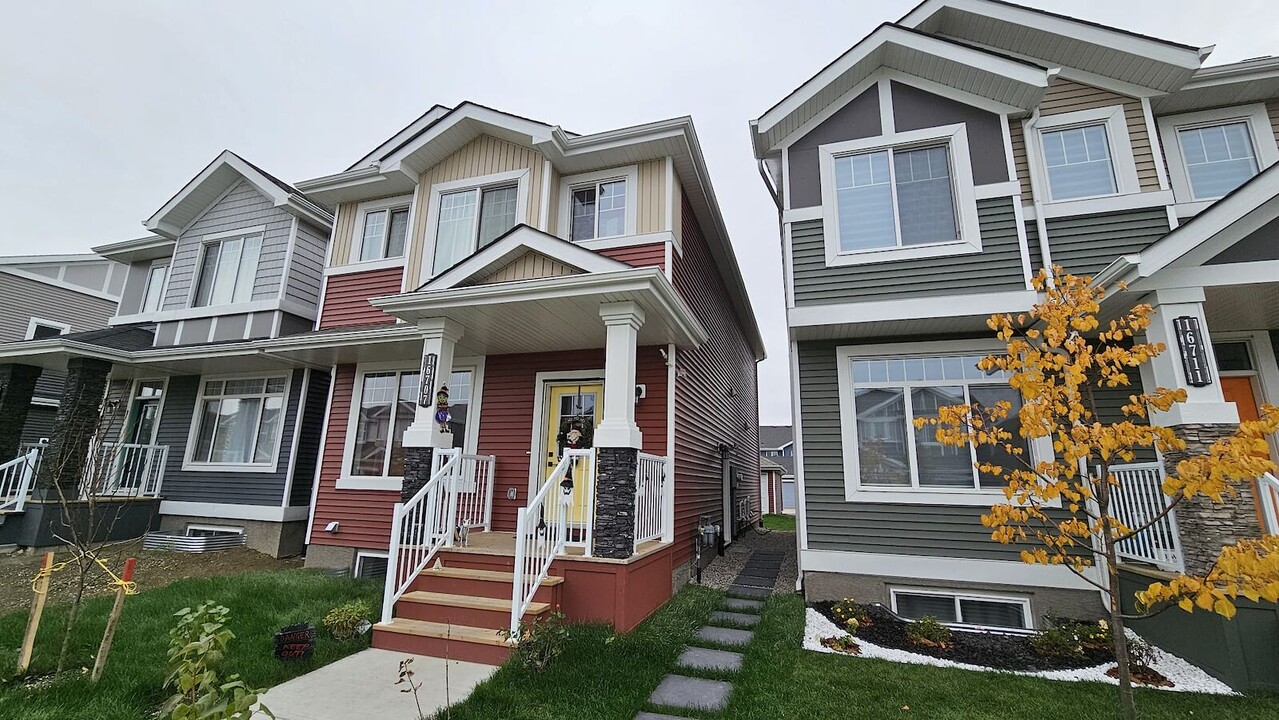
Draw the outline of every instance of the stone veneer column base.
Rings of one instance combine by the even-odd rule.
[[[404,447],[404,473],[401,494],[401,502],[408,502],[430,479],[433,454],[433,447]]]
[[[0,463],[6,462],[17,457],[20,449],[22,433],[38,379],[42,371],[39,367],[18,364],[6,363],[0,365]]]
[[[634,517],[638,452],[635,448],[596,448],[596,503],[592,552],[596,557],[618,559],[631,558],[634,550]]]
[[[1234,544],[1243,539],[1260,537],[1261,530],[1256,511],[1255,491],[1251,482],[1236,486],[1237,494],[1218,503],[1202,497],[1182,501],[1175,510],[1186,570],[1190,574],[1200,574],[1209,570],[1218,557],[1223,546]],[[1178,437],[1186,441],[1186,452],[1166,453],[1163,458],[1165,470],[1170,475],[1175,473],[1177,462],[1188,457],[1204,454],[1216,440],[1233,434],[1238,426],[1232,424],[1189,424],[1171,427]]]
[[[56,500],[59,496],[55,486],[61,485],[65,498],[78,498],[91,442],[95,434],[106,429],[101,411],[108,377],[112,367],[111,363],[91,358],[76,357],[68,360],[64,388],[52,430],[49,444],[45,451],[39,468],[34,499]]]

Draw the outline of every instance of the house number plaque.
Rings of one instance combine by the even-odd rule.
[[[1198,318],[1193,316],[1181,316],[1173,319],[1174,329],[1181,354],[1188,384],[1195,387],[1203,387],[1213,383],[1207,353],[1199,323]]]
[[[436,353],[424,353],[421,365],[418,405],[424,408],[432,407],[435,403],[434,396],[434,388],[438,357]]]

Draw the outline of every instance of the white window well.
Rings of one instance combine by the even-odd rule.
[[[1176,198],[1180,202],[1210,201],[1224,196],[1279,160],[1279,153],[1266,109],[1263,103],[1210,110],[1160,118],[1159,124],[1168,158],[1169,172]]]
[[[581,242],[636,234],[638,170],[636,165],[564,177],[561,184],[559,223],[560,235],[574,242]]]
[[[1124,107],[1117,105],[1040,117],[1033,127],[1034,137],[1027,139],[1028,158],[1037,179],[1037,190],[1044,193],[1049,202],[1073,201],[1136,193],[1141,191],[1129,137]]]
[[[890,588],[892,611],[905,618],[915,620],[931,616],[943,624],[988,629],[1013,630],[1031,630],[1034,626],[1029,599],[1020,597],[1004,596],[965,591],[943,591],[909,588]]]
[[[357,206],[351,262],[369,262],[403,257],[405,255],[409,231],[411,195],[365,202]]]
[[[261,377],[203,378],[192,426],[187,461],[184,469],[223,468],[268,472],[274,469],[278,456],[289,382],[287,376]]]
[[[528,170],[523,170],[460,181],[433,185],[430,215],[430,234],[434,249],[430,256],[432,276],[442,273],[473,253],[487,246],[526,218]]]
[[[960,124],[820,146],[819,150],[827,265],[847,265],[978,252],[982,250],[965,125]]]
[[[191,306],[196,307],[217,306],[251,301],[261,253],[263,237],[262,229],[258,228],[248,232],[234,233],[211,242],[206,238],[202,248]]]

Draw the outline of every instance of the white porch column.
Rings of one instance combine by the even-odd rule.
[[[635,421],[635,390],[636,380],[637,334],[645,319],[644,311],[635,302],[601,303],[600,314],[607,329],[603,413],[602,421],[595,431],[593,444],[597,447],[630,448],[642,448],[642,435]]]
[[[462,326],[453,321],[442,318],[431,318],[418,321],[418,325],[423,341],[419,395],[413,423],[405,432],[402,443],[406,447],[449,449],[455,447],[452,432],[443,431],[434,419],[435,410],[435,395],[440,387],[447,384],[451,375],[456,342],[464,335]]]
[[[1156,311],[1146,335],[1150,342],[1162,342],[1166,348],[1165,352],[1152,360],[1148,367],[1150,376],[1146,380],[1154,382],[1151,387],[1184,388],[1188,394],[1186,403],[1176,405],[1166,413],[1154,412],[1151,419],[1154,424],[1161,426],[1178,426],[1190,424],[1238,424],[1239,418],[1235,405],[1224,400],[1203,307],[1205,297],[1201,287],[1157,290],[1153,294],[1153,304]],[[1197,319],[1200,336],[1198,340],[1205,349],[1206,365],[1204,371],[1210,380],[1209,384],[1196,387],[1188,382],[1182,349],[1179,345],[1174,323],[1179,316]]]

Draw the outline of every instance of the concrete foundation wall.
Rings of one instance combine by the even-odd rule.
[[[72,521],[82,534],[92,528],[97,539],[110,540],[128,540],[140,537],[150,530],[157,528],[159,523],[159,499],[117,499],[99,498],[91,513],[87,502],[71,501]],[[23,547],[38,548],[66,545],[62,538],[69,537],[68,526],[63,515],[60,503],[52,500],[44,501],[34,499],[27,502],[21,515],[11,515],[4,520],[6,528],[20,525],[20,530],[11,530],[14,543]]]
[[[246,547],[278,558],[298,556],[304,551],[305,521],[277,522],[203,517],[199,516],[165,515],[160,519],[160,530],[182,533],[191,525],[211,527],[239,528],[245,533]]]
[[[332,545],[320,545],[312,544],[306,547],[305,567],[328,570],[345,569],[349,571],[353,570],[358,548]]]

